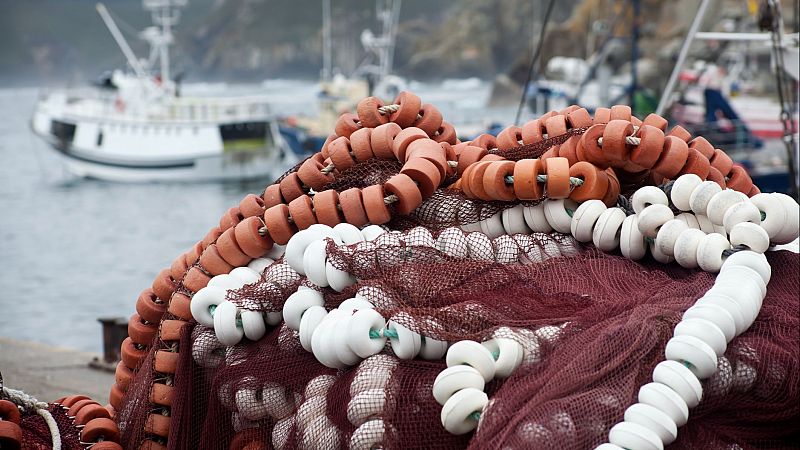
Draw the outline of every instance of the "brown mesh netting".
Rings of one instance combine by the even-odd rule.
[[[682,314],[712,285],[715,275],[647,260],[638,263],[579,244],[570,236],[551,232],[479,238],[485,255],[472,246],[467,253],[465,233],[455,227],[475,225],[523,202],[486,202],[470,200],[445,184],[409,216],[394,215],[387,227],[407,234],[387,233],[370,242],[338,247],[329,241],[326,254],[332,266],[353,275],[359,282],[341,292],[322,290],[328,311],[358,294],[371,302],[382,316],[428,338],[451,342],[505,337],[517,341],[526,352],[522,364],[508,379],[490,381],[484,389],[490,400],[474,433],[458,436],[446,432],[440,421],[441,406],[432,396],[433,380],[446,367],[445,360],[397,359],[391,346],[341,371],[328,368],[302,347],[299,334],[277,319],[263,338],[227,347],[219,343],[213,329],[194,323],[185,329],[179,343],[156,342],[129,388],[117,418],[124,448],[137,448],[150,433],[148,415],[170,413],[169,449],[258,449],[417,448],[588,449],[606,441],[610,427],[622,420],[625,409],[636,401],[636,391],[650,380],[654,366],[664,359],[664,348]],[[800,395],[798,368],[800,334],[799,255],[778,251],[767,255],[774,271],[760,315],[750,329],[730,343],[715,375],[703,383],[703,399],[669,448],[794,448],[799,437]],[[227,298],[243,310],[262,311],[268,319],[281,311],[288,296],[309,283],[280,259],[264,269],[261,280],[229,293]],[[354,165],[324,188],[338,191],[382,183],[399,171],[401,163],[374,159]],[[153,351],[171,346],[181,351],[176,376],[154,379]],[[498,153],[511,160],[535,157],[585,129],[577,129],[555,139]],[[171,385],[170,408],[161,408],[150,401],[155,382]],[[623,185],[635,186],[642,181],[623,180]],[[450,250],[441,252],[432,241]]]
[[[331,260],[353,271],[361,281],[341,294],[326,293],[326,306],[334,307],[358,290],[376,305],[377,311],[415,331],[440,340],[483,339],[499,335],[517,340],[526,350],[525,362],[508,380],[491,382],[486,389],[491,401],[474,436],[454,436],[444,431],[439,420],[440,408],[431,395],[434,377],[445,368],[444,361],[399,360],[386,351],[342,372],[326,368],[301,347],[297,334],[282,323],[260,340],[225,348],[216,341],[213,330],[199,326],[181,338],[182,358],[172,403],[170,448],[228,449],[236,433],[241,441],[262,440],[265,448],[346,448],[365,436],[363,431],[354,439],[355,424],[377,417],[384,422],[371,433],[383,433],[384,448],[590,448],[604,439],[663,357],[664,347],[682,313],[713,284],[714,275],[651,262],[637,263],[590,249],[579,252],[570,239],[540,234],[528,246],[570,248],[572,254],[535,263],[508,265],[450,258],[431,248],[385,245],[363,250],[333,249]],[[800,410],[798,390],[798,278],[798,255],[779,251],[768,256],[776,272],[756,324],[730,344],[716,375],[703,383],[704,397],[670,448],[793,448],[798,436],[797,421]],[[249,308],[280,312],[285,290],[299,282],[277,263],[265,272],[265,281],[246,287],[231,299]],[[130,448],[143,437],[150,383],[138,379],[132,385],[120,422]]]
[[[23,429],[22,450],[48,450],[53,448],[53,438],[50,430],[43,417],[30,410],[23,414],[19,425]],[[79,433],[79,429],[75,427],[71,418],[67,416],[65,409],[57,405],[53,404],[47,408],[57,425],[60,435],[61,450],[79,450],[85,447],[80,444]],[[0,448],[4,448],[0,443]]]

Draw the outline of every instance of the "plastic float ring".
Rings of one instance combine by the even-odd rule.
[[[677,425],[666,413],[651,405],[640,403],[636,403],[627,408],[624,415],[625,422],[635,423],[643,426],[655,432],[663,443],[667,445],[675,441],[677,437]]]
[[[300,330],[300,324],[302,317],[307,310],[314,306],[318,306],[322,307],[324,304],[324,299],[321,293],[315,290],[309,289],[303,289],[294,293],[285,301],[283,309],[283,317],[288,327],[294,330]]]
[[[489,382],[494,378],[496,369],[495,364],[495,360],[492,354],[486,347],[475,341],[464,340],[457,342],[450,347],[447,352],[446,361],[448,367],[463,364],[473,367],[483,376],[485,382]]]
[[[395,333],[387,334],[391,343],[392,349],[397,357],[401,359],[412,359],[420,352],[421,346],[421,336],[405,327],[391,320],[387,324],[387,329]]]
[[[370,450],[376,448],[383,448],[386,444],[387,435],[392,434],[392,429],[382,419],[371,419],[362,424],[355,430],[351,436],[349,446],[350,450]]]
[[[488,403],[488,397],[483,391],[473,388],[465,388],[454,393],[446,402],[442,409],[441,416],[441,421],[445,429],[449,432],[456,435],[465,434],[475,429],[478,425],[478,419],[475,418],[475,413],[481,414]]]
[[[421,336],[421,347],[419,355],[422,358],[428,360],[436,360],[440,359],[445,355],[448,348],[448,342],[438,340],[425,336]]]
[[[361,358],[365,358],[381,352],[385,346],[388,336],[384,333],[380,333],[374,337],[372,332],[382,330],[386,327],[386,321],[378,312],[373,309],[366,308],[358,310],[351,316],[349,326],[347,330],[347,344],[352,351]],[[396,339],[400,335],[395,335]]]
[[[227,290],[217,286],[206,286],[198,291],[192,298],[190,305],[192,315],[197,322],[205,326],[210,327],[214,327],[214,319],[210,308],[215,308],[225,301]]]
[[[386,393],[384,389],[368,389],[360,392],[351,398],[347,405],[346,415],[349,421],[354,427],[358,427],[370,419],[383,415],[387,399]]]
[[[483,391],[485,385],[485,381],[482,374],[472,367],[467,365],[460,364],[449,367],[439,373],[433,383],[433,395],[435,399],[439,404],[444,405],[453,394],[458,391],[467,388],[472,388]]]

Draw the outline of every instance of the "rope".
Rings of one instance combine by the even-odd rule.
[[[4,395],[11,401],[22,406],[23,410],[32,409],[47,409],[49,405],[45,402],[40,401],[34,397],[19,390],[4,387],[3,390]]]
[[[398,201],[399,201],[399,197],[393,194],[384,197],[384,204],[389,205]],[[268,228],[265,226],[258,229],[259,236],[266,236],[269,232]],[[290,223],[295,223],[291,216],[288,216],[287,219]],[[341,212],[341,205],[337,205],[337,209]],[[312,210],[313,212],[313,207]]]
[[[618,196],[617,206],[624,210],[627,216],[630,216],[635,214],[632,204],[628,198],[622,195]]]
[[[535,63],[539,58],[544,43],[544,39],[547,27],[555,2],[555,0],[550,0],[544,16],[539,38],[537,46],[532,56],[527,72],[527,77],[523,87],[522,93],[516,114],[514,124],[519,126],[519,121],[523,106],[527,97],[527,93],[531,81],[533,77],[533,72]]]
[[[674,184],[674,180],[671,180],[666,183],[659,186],[659,187],[666,195],[668,199],[671,199],[671,190]]]
[[[626,136],[625,139],[626,144],[633,146],[638,146],[641,142],[641,138],[634,136]],[[602,147],[603,143],[603,137],[601,137],[597,139],[598,146]]]
[[[396,330],[384,328],[385,329],[373,330],[369,330],[369,337],[372,339],[382,338],[384,337],[394,339],[398,339],[398,334]]]
[[[59,429],[57,424],[51,414],[47,409],[37,409],[37,414],[43,418],[47,425],[51,435],[52,445],[53,450],[61,450],[61,438]]]
[[[727,250],[723,250],[722,254],[724,257],[728,257],[739,251],[750,250],[750,249],[747,245],[741,244],[739,245],[733,246],[732,248]]]
[[[399,110],[400,106],[399,104],[393,104],[391,105],[386,105],[378,108],[378,112],[382,115],[391,114]]]
[[[668,205],[672,211],[676,216],[684,212],[679,209],[672,203],[671,198],[671,190],[674,184],[674,180],[669,181],[657,187],[664,192],[667,197],[669,205]]]
[[[52,445],[53,450],[61,450],[61,438],[58,426],[48,409],[48,403],[40,401],[34,397],[22,391],[3,387],[2,390],[3,396],[7,398],[14,403],[21,406],[23,410],[35,410],[37,414],[43,418],[47,425],[51,435]]]
[[[583,185],[585,181],[583,179],[575,177],[570,177],[569,181],[571,186],[579,186]],[[508,175],[504,177],[505,184],[514,184],[514,179],[513,175]],[[547,175],[537,175],[537,183],[547,183]]]

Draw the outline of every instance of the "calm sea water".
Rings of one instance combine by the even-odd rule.
[[[247,194],[261,192],[265,183],[235,184],[120,184],[74,178],[64,172],[57,158],[45,144],[31,133],[28,125],[39,90],[35,89],[0,90],[0,336],[98,352],[101,347],[101,330],[97,317],[127,317],[132,314],[138,293],[150,284],[155,275],[214,226],[223,212]],[[447,118],[448,109],[458,108],[460,112],[478,109],[486,100],[488,89],[484,83],[464,81],[445,84],[412,86],[425,100],[440,106]],[[274,80],[256,87],[271,97],[282,112],[309,111],[313,106],[315,88],[313,84]],[[219,85],[195,86],[195,90],[221,89]],[[252,91],[253,87],[230,87],[228,91]]]

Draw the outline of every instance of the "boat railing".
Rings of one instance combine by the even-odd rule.
[[[267,96],[215,97],[161,97],[150,100],[137,98],[127,99],[115,91],[86,88],[79,88],[66,91],[48,93],[47,98],[57,95],[62,96],[64,104],[64,115],[76,119],[94,121],[104,121],[178,123],[212,123],[241,122],[270,119],[272,115]]]

